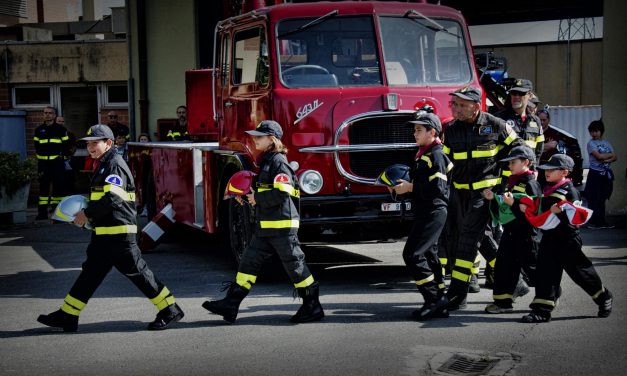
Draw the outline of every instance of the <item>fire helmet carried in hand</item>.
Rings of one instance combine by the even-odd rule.
[[[236,196],[243,196],[250,193],[254,178],[257,174],[247,170],[243,170],[236,173],[230,178],[225,191],[224,198],[227,199]]]
[[[383,185],[388,187],[392,187],[398,184],[398,180],[402,179],[410,182],[410,178],[409,173],[411,168],[406,165],[400,164],[395,164],[390,166],[389,166],[377,177],[376,182],[379,185]]]
[[[86,208],[87,208],[89,200],[85,196],[79,195],[72,195],[68,196],[61,200],[54,211],[52,218],[54,220],[62,222],[73,222],[77,213]],[[91,227],[88,222],[84,227],[89,229]]]

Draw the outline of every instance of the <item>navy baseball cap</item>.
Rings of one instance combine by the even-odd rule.
[[[505,162],[516,159],[525,159],[529,160],[532,164],[535,163],[535,155],[532,149],[527,146],[515,146],[509,153],[508,157],[501,159],[501,162]]]
[[[516,91],[526,93],[532,90],[533,90],[533,85],[531,81],[526,79],[517,79],[509,90],[510,92],[512,91]]]
[[[106,125],[101,124],[97,124],[89,128],[87,133],[87,137],[82,138],[79,140],[89,141],[93,141],[105,139],[109,139],[113,140],[115,138],[113,133],[111,129]]]
[[[555,169],[572,171],[574,168],[574,163],[573,159],[569,156],[565,154],[554,154],[546,163],[537,167],[538,169],[549,170],[555,170]]]
[[[431,128],[436,130],[436,135],[440,134],[442,130],[441,122],[437,115],[433,113],[429,113],[422,111],[418,111],[416,114],[415,119],[411,120],[406,123],[406,126],[410,127],[414,127],[414,125],[419,124],[424,126],[428,129]]]
[[[249,130],[245,132],[252,136],[274,136],[281,140],[283,132],[281,127],[277,121],[271,120],[264,120],[258,124],[255,130]]]
[[[474,101],[472,102],[480,103],[482,94],[481,95],[481,90],[475,87],[469,86],[462,88],[452,93],[449,93],[449,95],[456,96],[465,100]]]

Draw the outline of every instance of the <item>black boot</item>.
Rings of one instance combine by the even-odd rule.
[[[449,301],[446,308],[450,311],[455,311],[461,309],[466,309],[467,305],[468,284],[457,280],[452,280],[450,287],[446,294]]]
[[[223,299],[215,301],[205,301],[202,305],[202,307],[215,314],[222,316],[224,320],[230,323],[234,323],[236,319],[241,302],[248,294],[249,290],[241,286],[234,282],[231,282],[228,288],[227,295]]]
[[[521,322],[526,323],[545,323],[550,322],[551,318],[551,314],[549,312],[545,312],[537,310],[532,310],[530,313],[522,317]]]
[[[62,328],[64,332],[76,332],[78,323],[78,316],[71,315],[61,310],[58,310],[54,312],[47,315],[40,315],[36,320],[41,323],[50,327],[55,327]]]
[[[416,320],[420,321],[424,321],[428,320],[432,318],[445,318],[449,317],[447,306],[449,302],[447,296],[443,295],[438,299],[430,302],[426,301],[424,305],[418,310],[413,311],[412,315]]]
[[[291,317],[290,321],[294,323],[303,323],[321,320],[324,316],[324,312],[319,300],[319,282],[315,282],[308,286],[303,288],[297,288],[298,295],[303,299],[302,305],[294,316]]]
[[[177,322],[184,317],[184,313],[176,303],[165,308],[158,312],[156,317],[154,321],[149,324],[147,328],[149,330],[163,330],[167,328],[170,324]]]
[[[612,311],[613,295],[610,291],[606,289],[604,294],[603,294],[598,298],[595,301],[599,307],[598,313],[598,317],[603,318],[609,317]]]
[[[530,291],[529,287],[522,277],[523,276],[519,276],[519,279],[517,284],[513,292],[512,297],[512,302],[515,302],[517,297],[522,297],[528,294]]]

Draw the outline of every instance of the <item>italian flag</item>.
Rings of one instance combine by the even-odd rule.
[[[544,230],[548,230],[556,228],[560,222],[559,217],[548,210],[542,213],[539,213],[540,203],[542,198],[534,198],[527,196],[520,198],[520,203],[527,205],[525,216],[532,226]],[[566,215],[571,225],[580,226],[586,223],[594,212],[592,210],[564,200],[557,204]]]

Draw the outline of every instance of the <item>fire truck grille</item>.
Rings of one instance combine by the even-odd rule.
[[[369,118],[358,120],[352,123],[349,128],[349,141],[351,145],[368,144],[380,144],[411,143],[415,142],[412,131],[403,125],[409,120],[409,115],[397,116]],[[411,166],[417,150],[392,150],[388,151],[356,152],[350,153],[349,160],[350,171],[355,175],[367,178],[375,178],[387,167],[393,164],[400,163]]]

